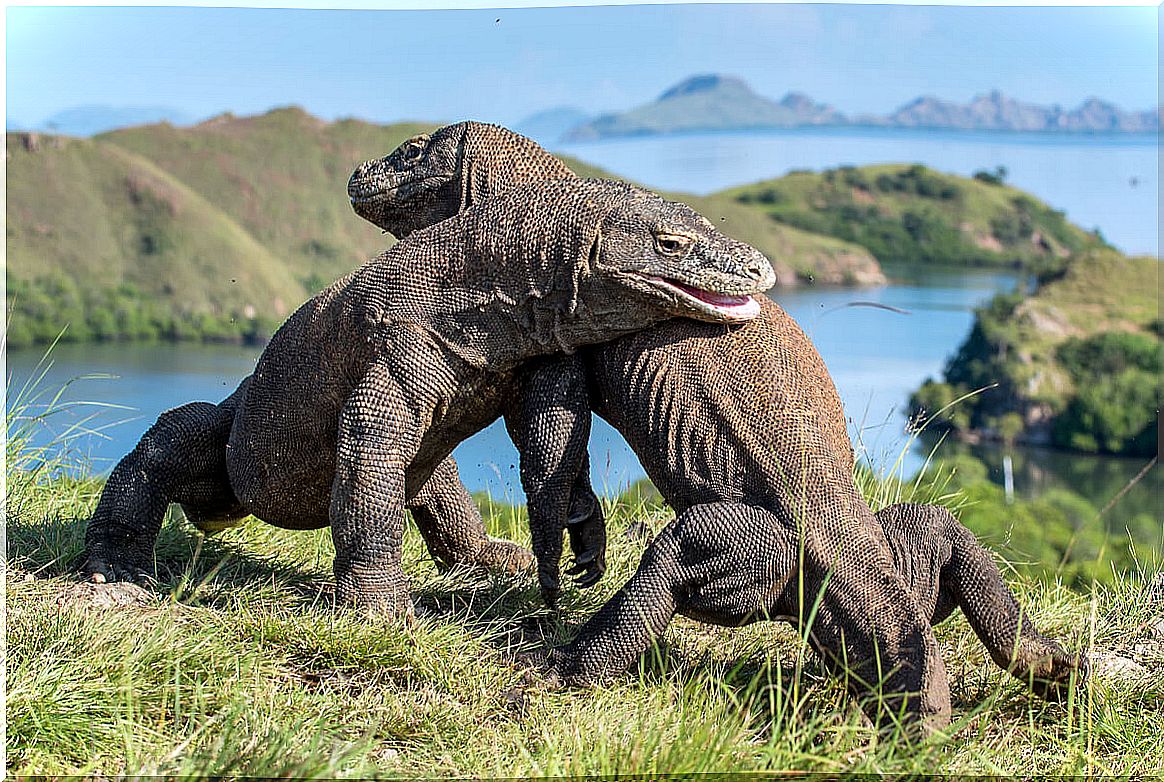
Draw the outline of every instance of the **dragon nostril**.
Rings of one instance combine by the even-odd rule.
[[[766,257],[760,256],[752,259],[747,265],[747,272],[753,279],[760,280],[766,280],[771,273],[771,266]]]

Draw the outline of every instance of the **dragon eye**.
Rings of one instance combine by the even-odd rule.
[[[399,159],[405,163],[414,163],[420,159],[428,145],[429,139],[428,135],[420,135],[412,138],[403,143],[398,149]]]
[[[691,238],[686,236],[671,234],[660,234],[655,237],[656,246],[659,252],[666,255],[676,255],[684,253],[692,242]]]

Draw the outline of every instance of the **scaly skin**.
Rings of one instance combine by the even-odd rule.
[[[679,518],[650,546],[633,580],[551,659],[558,672],[576,681],[591,681],[625,668],[661,632],[675,612],[727,625],[775,615],[798,621],[823,592],[809,637],[831,666],[849,672],[849,681],[875,719],[888,719],[901,706],[909,717],[941,725],[950,710],[948,684],[930,627],[958,604],[966,613],[996,662],[1033,681],[1042,694],[1058,693],[1082,661],[1071,660],[1057,644],[1038,635],[1019,609],[989,557],[943,508],[894,505],[874,517],[852,482],[853,456],[838,395],[817,352],[793,320],[774,303],[763,299],[761,317],[742,326],[728,327],[677,320],[567,358],[532,365],[522,389],[538,398],[521,404],[545,422],[536,440],[514,438],[522,454],[522,472],[533,528],[551,541],[546,551],[535,546],[544,591],[556,591],[561,526],[570,502],[593,496],[579,465],[586,463],[587,403],[624,435]],[[388,157],[362,165],[348,186],[357,212],[387,231],[406,235],[411,226],[430,224],[450,216],[453,198],[411,198],[410,180],[440,181],[457,193],[458,171],[488,170],[498,193],[504,190],[504,170],[560,177],[563,166],[529,140],[495,126],[461,123],[406,142]],[[570,528],[572,545],[591,583],[601,575],[604,540],[601,516],[582,517]],[[926,553],[949,549],[945,560]],[[521,162],[506,169],[511,156]]]
[[[431,137],[426,134],[407,140],[385,158],[364,162],[351,176],[348,191],[354,211],[368,221],[388,230],[399,239],[458,213],[501,190],[535,182],[576,178],[570,169],[532,141],[495,126],[478,123],[464,123],[443,128]],[[571,572],[582,586],[595,584],[604,573],[605,525],[599,501],[591,489],[588,458],[556,466],[555,481],[576,486],[566,518],[534,525],[534,541],[543,596],[552,605],[557,597],[562,525],[569,530],[576,562]],[[551,407],[536,402],[538,394],[572,393],[577,388],[559,388],[551,381],[538,388],[525,383],[522,377],[503,410],[506,426],[513,442],[534,442],[542,431],[567,432],[568,449],[585,453],[590,418],[558,404]],[[412,509],[413,515],[442,520],[441,529],[458,531],[466,537],[484,534],[478,510],[458,480],[447,481],[435,476],[426,486],[429,507]],[[554,468],[548,462],[536,462],[536,452],[523,461],[523,469],[541,475]],[[498,133],[505,134],[507,155],[492,155]],[[545,478],[538,483],[543,491],[556,491],[556,486]],[[493,545],[514,547],[512,543],[496,540]],[[456,472],[451,458],[446,473]]]
[[[805,628],[803,585],[797,580],[802,542],[773,514],[762,508],[738,503],[694,505],[669,524],[649,546],[635,575],[581,629],[572,644],[551,651],[548,663],[556,676],[567,682],[592,683],[624,671],[660,636],[675,614],[730,628],[764,620],[778,620]],[[1065,699],[1072,681],[1083,682],[1087,660],[1068,655],[1058,643],[1040,634],[1015,601],[991,556],[945,508],[900,503],[883,509],[875,516],[884,531],[895,562],[923,614],[935,626],[960,608],[995,662],[1047,700]],[[844,675],[846,666],[824,646],[813,625],[807,638],[829,666]]]
[[[458,442],[495,420],[517,385],[517,369],[524,361],[619,336],[678,315],[730,322],[752,316],[750,293],[769,288],[775,275],[762,253],[722,235],[689,208],[621,183],[567,180],[517,188],[410,237],[305,303],[277,331],[245,383],[220,406],[191,404],[165,414],[114,471],[87,529],[84,575],[99,581],[138,579],[152,574],[151,553],[168,502],[181,501],[196,518],[225,518],[249,513],[281,528],[306,529],[330,525],[336,551],[334,567],[339,602],[398,616],[411,612],[407,581],[399,563],[406,505],[418,496]],[[417,518],[435,555],[458,546],[458,524],[441,530],[439,502],[431,519]],[[706,303],[712,292],[730,297],[738,306]],[[439,480],[458,483],[454,471]]]

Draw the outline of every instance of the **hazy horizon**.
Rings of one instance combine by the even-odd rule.
[[[293,104],[325,119],[356,117],[373,121],[477,119],[514,124],[542,110],[570,105],[591,113],[619,111],[650,101],[682,79],[702,72],[738,76],[768,98],[801,91],[849,115],[886,114],[924,94],[959,103],[995,89],[1024,102],[1073,108],[1093,96],[1135,112],[1158,107],[1158,7],[1087,8],[821,5],[627,5],[514,9],[397,11],[174,7],[168,8],[7,8],[7,120],[31,128],[64,110],[85,106],[164,107],[196,120],[222,113],[253,114]]]

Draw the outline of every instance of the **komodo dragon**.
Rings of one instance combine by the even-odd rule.
[[[543,366],[526,379],[526,393],[543,394],[540,418],[549,425],[534,442],[518,442],[532,526],[557,530],[557,548],[538,551],[543,588],[554,593],[567,497],[591,492],[585,472],[589,404],[624,435],[679,518],[650,546],[633,580],[584,627],[574,642],[551,657],[560,674],[582,681],[625,668],[677,613],[731,626],[765,616],[796,616],[820,590],[824,595],[811,634],[812,644],[834,665],[846,657],[861,692],[878,680],[875,649],[884,653],[886,693],[921,693],[904,704],[913,714],[941,723],[949,709],[948,686],[930,627],[961,606],[995,661],[1046,695],[1055,694],[1077,664],[1053,641],[1042,637],[1021,613],[989,555],[944,508],[899,504],[872,515],[852,481],[853,456],[838,395],[818,354],[793,320],[777,304],[762,298],[761,316],[739,328],[676,320]],[[462,122],[409,140],[385,158],[363,164],[353,175],[348,189],[357,213],[398,236],[453,214],[459,193],[473,192],[479,200],[482,180],[499,193],[510,175],[516,183],[538,176],[561,177],[566,167],[528,139],[496,126]],[[575,554],[592,562],[602,557],[584,544]],[[577,380],[584,374],[590,397]]]
[[[748,294],[770,288],[775,276],[766,258],[752,247],[724,236],[689,208],[623,183],[564,179],[516,188],[410,237],[306,302],[282,325],[260,357],[254,372],[227,401],[234,411],[227,441],[210,405],[182,407],[164,414],[112,473],[87,530],[84,574],[98,580],[131,580],[150,573],[154,541],[168,502],[178,501],[206,516],[250,513],[276,526],[298,530],[330,526],[336,550],[334,566],[338,601],[399,616],[412,608],[400,561],[405,505],[458,442],[495,419],[514,382],[515,368],[530,358],[625,334],[677,315],[727,322],[753,317],[758,308]]]

